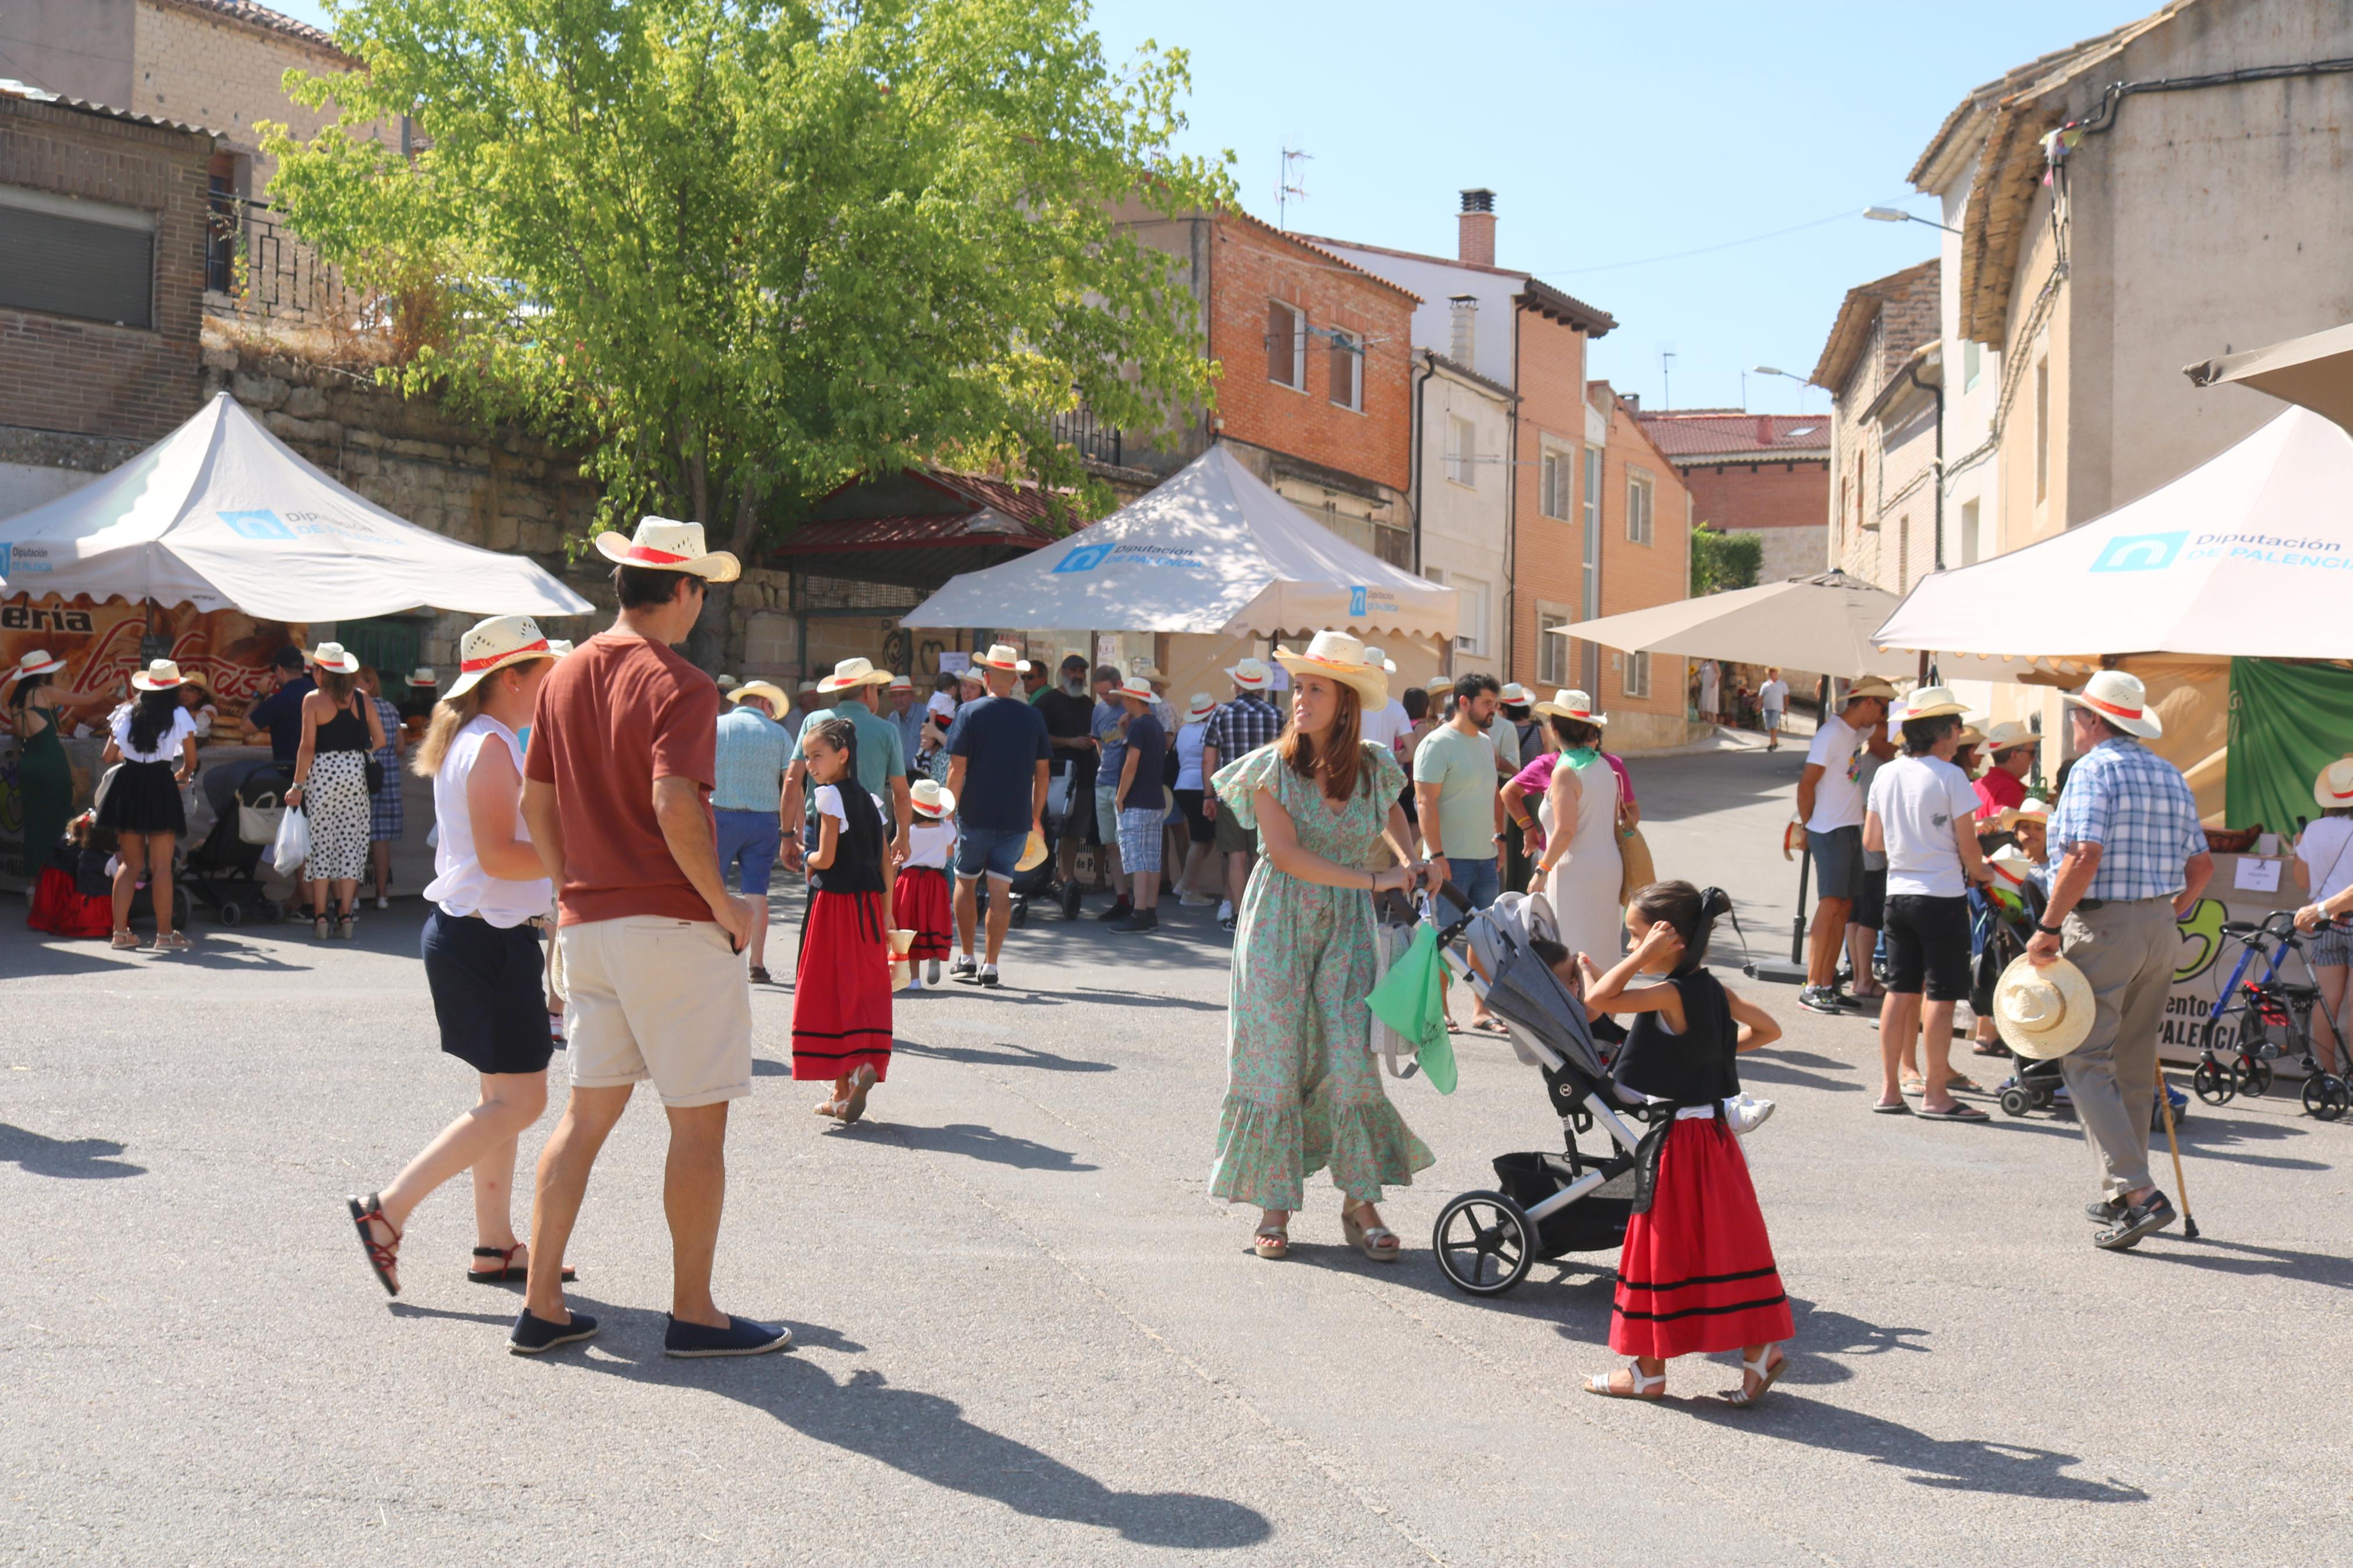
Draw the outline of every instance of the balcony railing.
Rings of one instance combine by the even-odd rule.
[[[344,286],[334,268],[322,260],[315,249],[289,232],[266,204],[217,189],[211,194],[206,253],[207,294],[226,298],[236,310],[307,325],[358,327],[368,302]]]
[[[1122,467],[1122,432],[1118,426],[1100,421],[1092,410],[1083,406],[1054,416],[1050,431],[1055,443],[1071,446],[1082,458]]]

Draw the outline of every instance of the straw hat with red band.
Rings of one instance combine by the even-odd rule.
[[[1140,702],[1149,708],[1156,695],[1149,681],[1141,674],[1132,674],[1125,677],[1115,689],[1115,696]]]
[[[322,643],[309,655],[310,661],[318,668],[340,674],[355,674],[361,667],[359,659],[340,643],[331,641]]]
[[[1191,695],[1183,717],[1188,722],[1195,722],[1206,720],[1214,712],[1219,705],[1218,701],[1211,694],[1197,692]]]
[[[1383,708],[1388,700],[1387,673],[1383,666],[1368,658],[1368,652],[1359,639],[1345,632],[1325,630],[1315,634],[1303,653],[1277,648],[1274,658],[1294,676],[1319,676],[1351,687],[1366,707]]]
[[[2314,788],[2316,800],[2322,808],[2331,810],[2353,809],[2353,753],[2324,766],[2316,777]]]
[[[2143,681],[2121,670],[2102,670],[2093,675],[2081,693],[2063,693],[2063,701],[2094,712],[2126,734],[2141,738],[2157,738],[2162,735],[2162,723],[2148,707]]]
[[[176,689],[185,683],[185,679],[175,662],[169,659],[153,660],[145,669],[132,673],[130,682],[135,689],[144,691],[154,691]]]
[[[740,564],[733,553],[706,550],[703,526],[698,522],[682,522],[649,515],[641,518],[631,539],[611,531],[596,536],[595,545],[605,557],[621,565],[690,574],[712,582],[733,582],[740,574]]]
[[[1025,674],[1030,668],[1029,662],[1019,656],[1018,651],[1009,645],[992,645],[986,653],[972,655],[972,666]]]
[[[459,675],[444,695],[450,700],[464,695],[484,678],[503,667],[560,657],[530,616],[504,616],[482,620],[466,632],[460,639]]]
[[[2000,883],[2013,890],[2023,889],[2034,868],[2034,863],[2023,851],[2013,845],[2007,845],[1987,858],[1987,863]]]
[[[929,778],[917,780],[910,788],[911,805],[913,813],[927,819],[936,820],[953,814],[956,807],[956,796],[947,786]]]
[[[1271,680],[1272,671],[1264,662],[1254,658],[1244,658],[1224,671],[1237,688],[1247,690],[1260,690],[1265,689]]]
[[[893,679],[892,671],[876,669],[868,658],[854,657],[839,662],[832,673],[818,681],[817,689],[822,695],[871,685],[890,685]]]
[[[1534,703],[1533,712],[1601,727],[1609,722],[1607,714],[1594,710],[1591,698],[1583,690],[1572,689],[1557,689],[1553,700]]]
[[[57,672],[65,668],[66,659],[59,656],[53,656],[44,649],[26,652],[8,675],[8,680]]]

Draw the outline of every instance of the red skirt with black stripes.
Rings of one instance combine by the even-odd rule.
[[[912,930],[915,934],[909,956],[913,961],[947,958],[951,955],[953,929],[948,881],[944,870],[927,867],[911,867],[901,869],[893,891],[893,915],[902,929]]]
[[[831,1082],[863,1066],[872,1066],[879,1080],[887,1077],[892,1042],[892,995],[888,942],[882,923],[882,894],[876,892],[844,893],[821,890],[812,893],[803,928],[795,983],[792,1047],[794,1079]]]
[[[1660,1152],[1653,1200],[1649,1211],[1630,1216],[1621,1252],[1610,1331],[1610,1348],[1620,1354],[1665,1358],[1784,1341],[1793,1335],[1792,1317],[1739,1142],[1717,1118],[1693,1118],[1675,1121]]]

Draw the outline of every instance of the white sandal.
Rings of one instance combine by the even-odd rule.
[[[1366,1226],[1356,1217],[1355,1209],[1344,1208],[1341,1217],[1345,1240],[1371,1260],[1388,1263],[1396,1263],[1401,1252],[1401,1239],[1385,1226],[1377,1225]]]
[[[1650,1375],[1642,1373],[1638,1365],[1630,1363],[1624,1369],[1630,1375],[1630,1386],[1623,1391],[1614,1386],[1615,1373],[1588,1375],[1582,1386],[1587,1393],[1607,1397],[1656,1401],[1663,1398],[1663,1387],[1666,1382],[1665,1374]]]
[[[1778,1347],[1768,1347],[1765,1357],[1757,1361],[1742,1360],[1743,1373],[1759,1378],[1759,1384],[1753,1395],[1747,1390],[1744,1380],[1743,1387],[1721,1392],[1720,1397],[1734,1408],[1753,1408],[1787,1370],[1789,1362],[1786,1352],[1780,1352],[1776,1360]]]

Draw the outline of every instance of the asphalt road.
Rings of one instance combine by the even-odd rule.
[[[1046,916],[1012,940],[1001,994],[956,987],[902,1001],[898,1059],[864,1126],[835,1130],[787,1077],[788,989],[756,994],[758,1085],[734,1110],[722,1305],[792,1323],[797,1349],[752,1362],[669,1363],[659,1353],[669,1258],[659,1204],[662,1119],[640,1102],[607,1147],[574,1247],[578,1303],[607,1324],[593,1345],[531,1362],[503,1353],[513,1296],[464,1283],[470,1199],[446,1188],[413,1219],[401,1299],[386,1301],[353,1245],[342,1196],[379,1185],[468,1098],[468,1074],[437,1054],[411,900],[339,945],[294,929],[199,931],[197,953],[175,960],[0,935],[0,1561],[120,1563],[1954,1563],[2327,1561],[2353,1542],[2342,1471],[2353,1420],[2337,1390],[2348,1300],[2348,1127],[2313,1124],[2284,1099],[2194,1110],[2183,1130],[2200,1243],[2168,1236],[2116,1257],[2088,1246],[2091,1164],[2072,1126],[2045,1118],[1966,1128],[1869,1116],[1875,1046],[1865,1023],[1807,1016],[1773,989],[1788,1037],[1743,1070],[1782,1110],[1748,1148],[1798,1318],[1792,1372],[1757,1412],[1730,1413],[1703,1396],[1737,1380],[1728,1361],[1676,1363],[1665,1407],[1606,1403],[1577,1392],[1579,1373],[1607,1367],[1608,1257],[1543,1266],[1512,1296],[1474,1301],[1446,1286],[1426,1250],[1436,1211],[1504,1151],[1554,1146],[1540,1082],[1498,1042],[1464,1037],[1459,1092],[1398,1085],[1398,1101],[1440,1163],[1387,1206],[1409,1251],[1387,1268],[1342,1248],[1334,1195],[1314,1190],[1286,1264],[1249,1255],[1252,1214],[1210,1202],[1204,1188],[1223,1074],[1225,942],[1202,911],[1171,910],[1161,935],[1121,938]],[[1796,874],[1777,851],[1798,756],[1739,752],[1636,764],[1660,869],[1735,889],[1752,942],[1785,948]],[[778,896],[786,952],[797,900]]]

